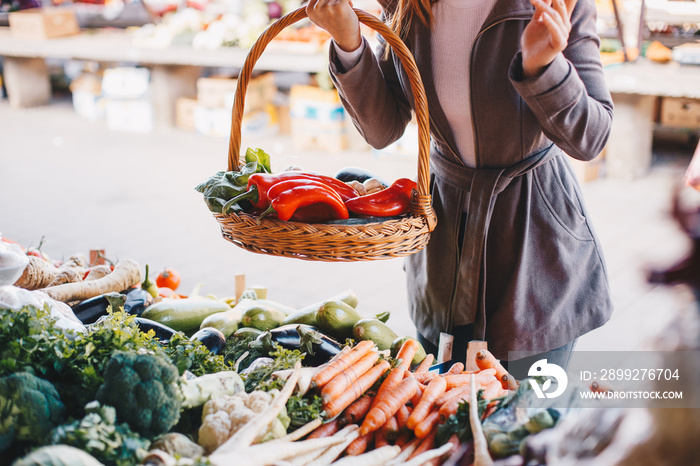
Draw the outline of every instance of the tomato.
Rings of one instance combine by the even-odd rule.
[[[178,294],[173,290],[167,287],[163,286],[158,288],[158,295],[161,297],[166,298],[177,299],[181,299],[180,295]]]
[[[156,285],[160,288],[164,287],[172,290],[176,290],[179,286],[181,281],[180,274],[174,269],[170,268],[166,268],[157,276],[156,281]]]

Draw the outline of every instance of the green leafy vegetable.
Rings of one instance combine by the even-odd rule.
[[[231,199],[247,191],[248,178],[251,174],[266,171],[263,165],[255,160],[245,164],[239,171],[220,171],[202,183],[195,187],[195,190],[202,193],[206,204],[211,211],[217,213],[221,213],[224,205]],[[233,204],[231,208],[235,211],[241,211],[242,207],[237,204]]]
[[[96,400],[85,406],[86,415],[81,419],[56,428],[51,435],[51,444],[63,444],[73,446],[90,454],[104,464],[108,466],[128,466],[140,463],[146,455],[150,442],[131,430],[126,423],[116,424],[116,413],[114,407],[101,405]]]
[[[292,350],[286,349],[274,343],[275,349],[269,353],[269,357],[273,358],[273,363],[261,365],[249,373],[242,375],[245,383],[245,389],[248,394],[257,389],[266,389],[279,388],[278,386],[272,387],[269,385],[265,386],[264,383],[268,381],[274,372],[293,368],[297,361],[303,360],[305,354],[298,350]]]
[[[254,149],[252,148],[247,148],[245,156],[245,161],[248,163],[253,162],[257,162],[262,167],[264,172],[271,173],[271,165],[270,156],[266,152],[259,148]]]
[[[469,418],[469,403],[466,400],[458,405],[457,412],[449,417],[444,424],[438,425],[436,445],[442,445],[446,443],[453,434],[457,434],[459,440],[463,443],[472,439],[472,433]],[[490,402],[483,398],[483,390],[478,390],[477,395],[478,412],[480,419]]]
[[[303,396],[296,394],[290,397],[286,405],[287,415],[291,420],[290,429],[294,430],[316,419],[322,418],[322,413],[323,409],[321,397],[316,394]]]

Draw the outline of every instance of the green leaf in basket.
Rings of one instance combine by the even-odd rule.
[[[271,173],[271,169],[270,156],[263,150],[259,148],[254,149],[249,147],[246,152],[245,159],[247,163],[255,161],[261,164],[262,172]]]

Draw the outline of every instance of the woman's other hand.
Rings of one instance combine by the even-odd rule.
[[[521,43],[523,63],[523,73],[525,78],[537,76],[542,72],[544,68],[552,62],[556,56],[566,48],[571,28],[571,14],[578,0],[529,0],[536,9],[532,19],[525,29],[521,38]]]
[[[319,27],[325,30],[330,34],[337,45],[343,50],[347,52],[351,52],[359,48],[362,42],[358,17],[353,10],[351,0],[309,0],[306,9],[307,14],[310,20]]]

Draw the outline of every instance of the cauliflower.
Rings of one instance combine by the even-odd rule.
[[[269,406],[273,398],[273,392],[254,391],[250,395],[243,392],[233,395],[225,395],[210,400],[204,405],[202,421],[198,437],[199,443],[209,454],[224,443],[257,415]],[[256,443],[266,441],[284,436],[289,425],[289,419],[284,408],[282,412],[272,421],[267,430],[256,439]]]

